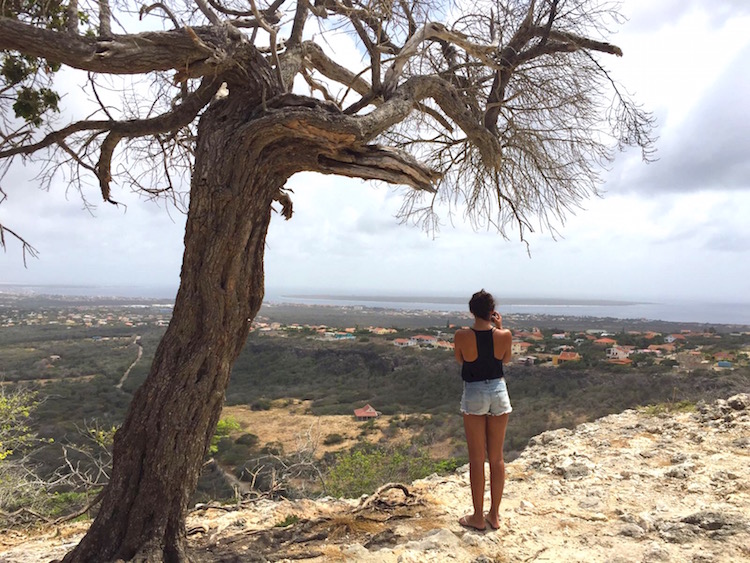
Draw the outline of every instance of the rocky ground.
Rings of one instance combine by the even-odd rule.
[[[202,508],[193,512],[188,521],[193,556],[198,562],[281,561],[441,562],[446,561],[482,563],[540,561],[569,562],[727,562],[750,561],[750,394],[741,394],[688,412],[651,414],[631,410],[568,430],[550,431],[535,437],[520,457],[507,466],[507,481],[500,530],[479,532],[462,529],[457,519],[470,509],[468,467],[446,477],[433,476],[408,485],[407,489],[393,488],[365,500],[263,501],[239,508]],[[82,522],[30,535],[11,531],[0,536],[0,562],[25,563],[56,560],[75,544],[87,525]]]

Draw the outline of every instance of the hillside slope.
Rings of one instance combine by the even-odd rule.
[[[368,499],[363,507],[358,500],[262,501],[237,509],[202,508],[188,518],[195,561],[277,561],[282,560],[396,562],[452,561],[477,563],[535,561],[592,562],[727,562],[750,561],[750,395],[743,394],[698,407],[696,412],[650,414],[630,410],[569,429],[546,432],[534,438],[520,457],[507,466],[508,477],[500,530],[482,533],[464,530],[456,520],[470,509],[467,467],[447,477],[434,476],[409,485],[410,498],[397,488]],[[0,562],[25,563],[57,559],[75,544],[87,524],[78,523],[28,536],[12,532],[0,536]]]

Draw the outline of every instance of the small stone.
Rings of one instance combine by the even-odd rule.
[[[555,468],[554,473],[563,476],[567,480],[583,478],[591,473],[591,469],[586,465],[580,462],[574,462],[566,466],[559,466]]]
[[[421,540],[411,541],[406,544],[407,548],[420,551],[441,550],[443,549],[447,551],[455,550],[459,546],[459,541],[455,534],[446,529],[442,528],[433,530],[425,535]]]
[[[635,538],[642,538],[645,534],[645,530],[639,526],[633,523],[629,523],[622,526],[618,533],[623,536]]]
[[[735,410],[744,410],[750,407],[750,395],[745,393],[732,396],[727,401],[728,406]]]
[[[682,462],[686,461],[687,457],[684,453],[680,452],[679,453],[673,454],[670,459],[670,463],[675,464],[684,463]]]
[[[563,494],[563,488],[560,483],[559,481],[554,481],[549,487],[549,493],[554,496],[560,495]]]
[[[583,509],[591,509],[597,507],[601,503],[600,499],[592,498],[586,498],[579,502],[579,507]]]
[[[727,527],[732,527],[741,523],[741,519],[730,514],[707,510],[698,512],[681,519],[681,522],[694,525],[704,530],[718,530]]]
[[[369,550],[385,546],[392,546],[397,544],[400,537],[391,530],[387,529],[371,537],[363,546]]]
[[[661,538],[670,543],[684,544],[695,540],[696,538],[692,527],[686,524],[678,523],[667,523],[659,528],[659,534]]]
[[[647,512],[642,512],[641,514],[637,515],[626,513],[621,514],[620,520],[629,524],[634,524],[645,532],[649,532],[655,529],[654,519]]]
[[[657,544],[653,544],[644,554],[643,563],[649,563],[661,561],[670,561],[670,556],[669,551],[664,547]]]
[[[518,504],[520,505],[516,508],[516,512],[520,514],[531,514],[535,511],[535,507],[530,501],[523,500]]]
[[[686,479],[694,471],[695,467],[691,465],[682,465],[673,468],[666,472],[665,476],[678,479]]]
[[[607,521],[608,519],[606,515],[600,512],[596,513],[586,516],[586,520],[590,521],[603,522]]]

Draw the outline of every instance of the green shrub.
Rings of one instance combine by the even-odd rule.
[[[694,412],[696,408],[695,402],[685,400],[674,403],[670,402],[661,403],[640,407],[638,410],[646,415],[655,416],[666,413],[689,412]]]
[[[96,495],[100,489],[94,489],[84,492],[56,492],[48,497],[49,505],[47,509],[49,516],[54,517],[66,516],[73,513],[87,505]],[[87,518],[84,514],[82,518]]]
[[[238,437],[235,441],[236,444],[243,445],[248,447],[252,449],[256,447],[259,443],[259,437],[252,433],[245,433]]]
[[[326,482],[328,492],[335,496],[354,498],[374,491],[380,486],[389,482],[411,482],[437,472],[445,472],[455,470],[459,463],[455,459],[439,461],[432,460],[425,451],[404,447],[392,450],[370,446],[366,447],[340,455],[328,472]]]
[[[279,456],[283,454],[284,450],[283,444],[279,441],[267,442],[261,449],[260,453]]]
[[[284,527],[292,525],[298,523],[300,519],[297,515],[292,514],[287,516],[281,521],[274,524],[274,527]]]
[[[239,431],[241,427],[237,421],[231,417],[229,418],[219,420],[214,435],[211,440],[211,443],[209,447],[209,454],[212,455],[216,454],[220,448],[220,444],[233,432]]]
[[[252,402],[250,406],[251,410],[255,411],[270,410],[272,406],[272,401],[263,397]]]
[[[323,444],[328,446],[342,443],[344,441],[344,437],[340,434],[336,433],[332,433],[327,435],[323,441]]]

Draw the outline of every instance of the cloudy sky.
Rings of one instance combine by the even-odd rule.
[[[607,60],[608,67],[658,119],[658,161],[646,166],[635,152],[621,153],[604,177],[603,198],[590,200],[553,233],[539,230],[529,237],[530,248],[517,239],[505,240],[492,231],[476,232],[458,220],[446,222],[434,237],[396,220],[402,189],[375,187],[359,181],[307,174],[292,178],[289,185],[294,192],[295,216],[288,223],[275,216],[270,229],[266,259],[267,288],[303,289],[314,292],[444,295],[468,295],[482,286],[499,295],[712,302],[750,302],[750,39],[750,1],[737,0],[624,0],[622,11],[629,19],[612,40],[624,50],[624,58]],[[177,287],[182,251],[184,217],[122,191],[114,197],[127,203],[127,210],[101,205],[92,213],[84,209],[78,195],[58,184],[48,193],[37,190],[33,169],[18,166],[2,182],[9,199],[0,206],[0,222],[20,233],[40,251],[24,268],[19,244],[9,239],[7,252],[0,254],[0,283]]]

